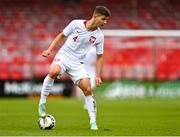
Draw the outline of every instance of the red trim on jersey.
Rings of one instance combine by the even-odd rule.
[[[86,19],[84,22],[85,29],[87,25],[87,23],[88,21]]]

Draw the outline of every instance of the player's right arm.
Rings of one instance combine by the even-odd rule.
[[[58,35],[57,36],[53,41],[47,50],[43,51],[42,54],[43,57],[48,57],[52,52],[54,48],[58,46],[61,41],[65,38],[65,36],[63,32],[62,32]]]
[[[76,23],[76,20],[71,21],[68,25],[69,26],[66,26],[64,30],[62,30],[64,31],[60,33],[53,41],[47,50],[43,51],[42,56],[44,57],[48,57],[52,52],[55,47],[57,47],[58,44],[59,46],[59,44],[65,37],[70,35],[73,31],[75,27]]]

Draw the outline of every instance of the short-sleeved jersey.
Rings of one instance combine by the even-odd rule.
[[[74,20],[70,22],[70,23],[63,31],[64,35],[67,36],[66,42],[64,44],[59,51],[58,50],[57,56],[61,54],[62,54],[69,57],[74,60],[83,60],[88,51],[94,46],[96,46],[96,53],[99,54],[103,54],[104,44],[104,36],[102,32],[99,28],[93,31],[88,31],[86,27],[86,20]]]

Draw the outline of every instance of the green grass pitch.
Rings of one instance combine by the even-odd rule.
[[[32,99],[18,98],[14,99],[6,98],[0,98],[0,136],[62,136],[122,136],[128,136],[180,136],[180,99],[126,99],[113,100],[97,99],[98,113],[97,118],[97,122],[99,127],[99,131],[90,131],[87,113],[83,108],[83,101],[75,99],[49,99],[47,105],[48,113],[52,114],[56,119],[56,125],[54,129],[50,130],[40,130],[37,123],[38,119],[37,109],[38,107],[38,100]]]

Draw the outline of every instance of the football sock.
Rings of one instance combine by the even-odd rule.
[[[95,99],[94,99],[92,95],[88,95],[90,96],[85,96],[85,100],[88,112],[90,119],[90,123],[92,123],[96,122],[96,112],[97,112]]]
[[[49,91],[50,92],[52,87],[54,83],[54,79],[50,78],[49,75],[47,75],[44,80],[41,92],[41,96],[39,104],[46,103],[47,96],[49,95]]]

